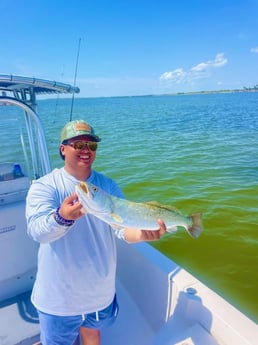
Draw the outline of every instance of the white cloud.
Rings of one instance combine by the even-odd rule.
[[[253,53],[258,53],[258,47],[254,47],[249,50]]]
[[[169,80],[173,81],[177,83],[179,83],[183,81],[187,75],[187,73],[181,68],[179,68],[172,71],[163,73],[160,77],[160,80]]]
[[[178,68],[172,71],[166,72],[161,75],[160,78],[161,81],[167,81],[179,84],[180,83],[192,82],[193,80],[200,79],[208,78],[212,72],[212,69],[224,67],[228,62],[227,58],[224,55],[224,53],[218,53],[215,57],[215,59],[200,63],[186,71],[185,72],[183,68]]]
[[[206,62],[203,62],[191,68],[193,69],[190,70],[195,71],[201,71],[213,68],[223,67],[228,62],[226,58],[225,58],[223,53],[218,53],[220,54],[217,54],[214,60],[210,60]]]

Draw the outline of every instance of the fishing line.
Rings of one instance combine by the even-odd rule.
[[[80,52],[80,48],[81,38],[79,38],[78,48],[77,53],[76,65],[75,69],[74,82],[73,87],[75,88],[77,76],[78,64],[79,56]],[[74,95],[75,93],[73,89],[72,98],[71,108],[70,117],[70,122],[72,119],[73,109],[74,99]]]

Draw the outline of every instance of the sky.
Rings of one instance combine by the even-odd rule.
[[[245,87],[252,87],[258,84],[258,0],[101,0],[13,0],[0,0],[0,74],[9,74],[33,77],[77,85],[80,89],[80,97],[103,97],[165,94],[185,92],[237,89]]]

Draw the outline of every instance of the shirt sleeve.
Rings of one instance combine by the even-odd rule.
[[[35,180],[31,186],[27,196],[26,203],[26,208],[27,230],[28,235],[34,240],[41,243],[47,243],[52,242],[64,236],[69,230],[73,226],[64,226],[57,223],[53,215],[55,211],[60,205],[57,194],[56,189],[45,181],[39,180]]]

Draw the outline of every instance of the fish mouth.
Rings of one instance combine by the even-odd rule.
[[[80,185],[80,187],[83,191],[85,193],[88,195],[89,194],[89,190],[86,183],[84,182],[80,182],[79,187]]]

